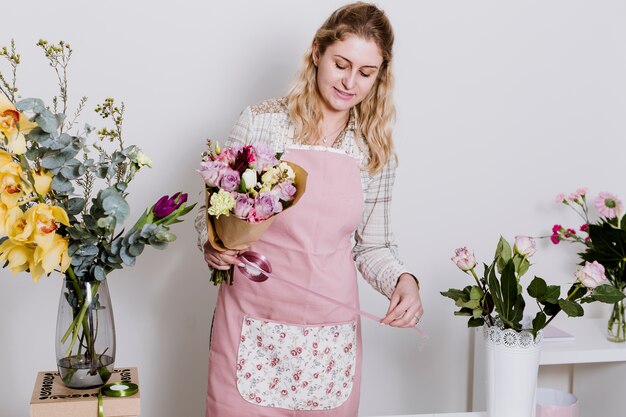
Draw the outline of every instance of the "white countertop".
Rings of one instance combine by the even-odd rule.
[[[588,363],[613,362],[626,361],[626,343],[615,343],[607,340],[607,319],[565,318],[555,323],[556,327],[573,335],[574,341],[549,341],[544,339],[542,348],[540,365],[546,365]]]

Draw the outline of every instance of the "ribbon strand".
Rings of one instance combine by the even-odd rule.
[[[379,323],[382,318],[365,311],[359,309],[317,292],[288,280],[279,277],[273,274],[270,262],[262,255],[253,251],[247,251],[241,254],[237,258],[245,265],[238,267],[241,273],[249,279],[255,282],[263,282],[269,278],[291,286],[305,292],[316,296],[326,301],[335,305],[349,310],[357,314],[370,319]],[[426,333],[416,325],[412,329],[416,331],[423,337],[428,337]]]

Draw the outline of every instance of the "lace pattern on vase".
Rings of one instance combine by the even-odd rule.
[[[485,324],[483,327],[483,334],[485,339],[496,345],[503,345],[507,347],[531,348],[540,344],[543,338],[543,330],[538,331],[536,339],[534,338],[530,330],[516,331],[512,329],[505,329],[501,322],[498,318],[494,326],[489,326]],[[522,325],[524,329],[529,328],[526,324],[530,324],[523,320]]]

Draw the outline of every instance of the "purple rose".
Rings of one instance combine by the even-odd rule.
[[[242,219],[247,219],[254,204],[254,199],[245,194],[239,193],[233,193],[233,196],[235,199],[234,215]]]
[[[292,181],[287,180],[278,184],[272,188],[272,192],[278,196],[280,200],[286,201],[290,201],[294,199],[296,191],[296,189]]]
[[[282,211],[282,207],[277,196],[270,192],[265,192],[260,194],[255,198],[255,202],[254,206],[257,218],[263,220],[267,219],[273,215]]]
[[[219,185],[225,170],[228,166],[224,163],[219,161],[207,161],[201,163],[201,166],[199,172],[205,182],[205,184],[211,187],[218,187]]]
[[[184,193],[182,194],[179,192],[170,197],[166,196],[161,197],[153,207],[152,212],[153,210],[154,215],[157,220],[168,216],[177,209],[184,203],[187,201],[188,194]]]
[[[225,168],[222,177],[220,181],[220,188],[227,192],[231,192],[235,190],[239,187],[240,181],[240,176],[239,172],[234,170],[230,168]]]
[[[254,165],[257,172],[260,173],[278,164],[279,162],[275,156],[275,152],[268,146],[264,144],[261,143],[254,145],[255,161]]]

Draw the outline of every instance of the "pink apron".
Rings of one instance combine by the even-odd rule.
[[[360,320],[352,311],[332,305],[312,295],[270,279],[261,283],[252,282],[240,274],[235,267],[234,285],[221,285],[214,315],[210,345],[206,417],[342,416],[357,417],[360,389],[361,349]],[[359,168],[354,158],[332,151],[286,149],[283,159],[299,164],[308,172],[306,192],[297,205],[278,216],[259,242],[252,249],[266,256],[271,263],[274,274],[358,308],[357,274],[351,255],[353,233],[361,219],[363,205]]]

